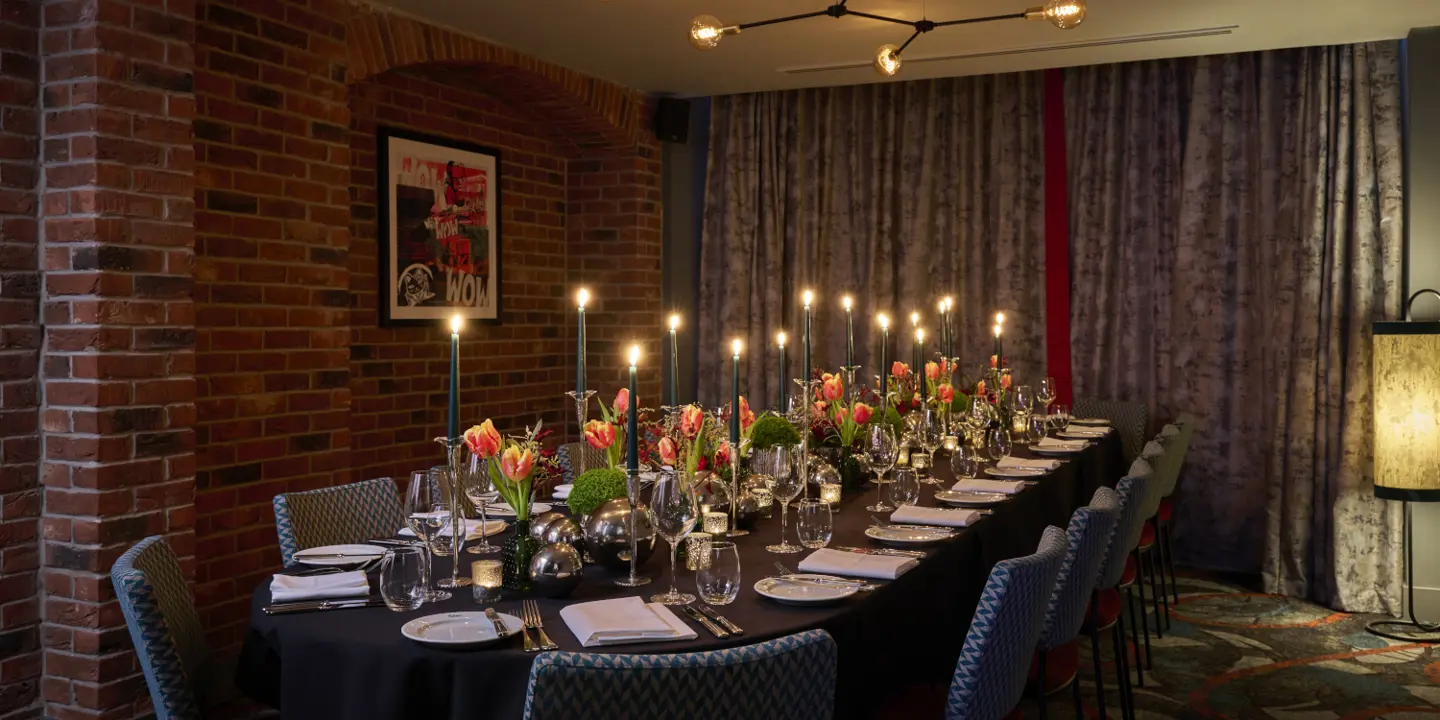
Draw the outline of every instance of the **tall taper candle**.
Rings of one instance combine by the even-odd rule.
[[[842,301],[846,317],[846,367],[852,367],[855,365],[854,358],[854,340],[852,310],[852,301],[851,296],[847,295],[843,297]]]
[[[996,313],[996,323],[994,327],[995,345],[994,346],[996,369],[1002,369],[1004,365],[1003,350],[1003,342],[1001,337],[1004,319],[1004,313]]]
[[[677,314],[672,314],[669,319],[670,345],[670,376],[668,406],[673,408],[678,406],[678,355],[677,332],[681,317]]]
[[[922,373],[923,371],[921,364],[922,359],[919,353],[919,346],[918,341],[912,344],[911,367],[912,372]],[[920,316],[918,312],[912,312],[910,318],[913,330],[918,332],[919,326]]]
[[[786,347],[787,335],[784,331],[777,333],[777,341],[779,353],[779,372],[778,377],[779,385],[776,412],[783,414],[787,412],[788,400],[788,389],[787,368]]]
[[[638,437],[637,422],[639,406],[637,392],[637,366],[641,348],[637,345],[632,345],[629,351],[629,409],[627,413],[627,469],[632,473],[638,471]]]
[[[804,309],[803,332],[803,355],[802,378],[806,380],[810,379],[813,370],[812,359],[811,320],[811,307],[813,300],[813,291],[805,290],[802,297]]]
[[[459,333],[462,323],[462,318],[457,314],[452,317],[450,322],[451,332],[450,375],[449,397],[447,419],[447,439],[453,439],[459,437],[459,410],[458,387],[458,351]]]
[[[732,382],[732,397],[730,427],[730,435],[732,455],[732,462],[739,462],[738,452],[740,433],[740,407],[739,403],[740,397],[739,383],[740,375],[740,355],[743,342],[737,338],[732,341],[733,359]]]
[[[915,338],[917,353],[920,359],[920,363],[917,372],[921,373],[917,379],[922,402],[926,400],[928,395],[928,378],[925,372],[924,364],[925,360],[925,333],[923,328],[917,328]]]
[[[887,315],[882,313],[877,315],[877,321],[881,328],[881,347],[880,351],[881,379],[881,388],[880,386],[882,419],[883,421],[887,402],[888,384],[891,372],[888,351],[888,336],[889,320]]]
[[[577,361],[576,392],[577,398],[583,397],[586,387],[586,340],[585,311],[589,296],[588,291],[584,288],[580,288],[577,293],[578,320],[577,327]]]

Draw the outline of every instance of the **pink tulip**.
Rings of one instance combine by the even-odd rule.
[[[470,451],[482,459],[489,459],[499,452],[502,442],[501,436],[495,428],[491,420],[487,419],[481,425],[473,426],[464,433],[463,439]]]
[[[872,418],[874,414],[874,410],[869,406],[863,403],[858,403],[854,406],[853,415],[854,419],[857,424],[862,425],[867,424]]]
[[[681,417],[681,431],[685,438],[694,438],[700,431],[703,425],[704,418],[702,409],[696,405],[689,405],[682,410]]]
[[[606,450],[614,444],[616,437],[615,428],[613,424],[599,420],[591,420],[585,424],[583,432],[587,443],[593,448],[600,450]]]
[[[621,388],[617,394],[613,406],[614,412],[617,418],[626,415],[630,406],[630,397],[628,388]]]
[[[813,406],[815,411],[820,415],[824,415],[828,406],[828,404],[824,401],[816,401]]]
[[[715,454],[715,460],[718,465],[729,465],[731,454],[729,442],[722,442],[717,448]]]
[[[823,399],[830,401],[838,400],[843,397],[844,391],[843,380],[838,376],[827,375],[822,385]]]
[[[528,448],[522,450],[519,446],[512,445],[504,451],[501,457],[501,471],[511,482],[519,482],[528,477],[533,467],[534,456]]]
[[[659,442],[657,449],[663,464],[675,467],[678,457],[678,453],[674,441],[668,437],[662,437]]]
[[[927,362],[925,366],[925,374],[927,379],[932,380],[938,380],[941,375],[941,370],[938,364],[934,362]]]
[[[836,410],[835,417],[835,424],[843,425],[850,414],[846,407],[841,406]]]
[[[898,379],[903,379],[909,375],[909,366],[899,361],[895,361],[892,366],[891,370],[891,374]]]
[[[937,395],[941,402],[947,405],[953,402],[955,393],[953,386],[947,383],[938,386],[937,391]]]

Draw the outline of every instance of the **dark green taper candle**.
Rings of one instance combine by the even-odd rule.
[[[783,331],[777,334],[777,340],[779,355],[779,364],[778,375],[779,387],[777,395],[777,402],[776,411],[780,413],[786,413],[788,404],[788,390],[786,344],[787,336]]]
[[[637,367],[640,350],[638,344],[630,347],[629,356],[629,408],[627,412],[627,469],[632,473],[638,471],[638,422]]]
[[[740,356],[742,341],[738,338],[732,341],[733,357],[731,418],[730,417],[731,462],[738,462],[738,455],[737,451],[740,435],[740,407],[739,403],[740,395]]]
[[[451,324],[450,380],[447,419],[447,439],[454,439],[459,437],[459,410],[458,387],[458,352],[459,332],[462,322],[461,318],[458,314],[452,317]]]
[[[678,354],[677,331],[681,317],[677,314],[671,314],[669,321],[670,343],[670,375],[668,407],[678,407]]]

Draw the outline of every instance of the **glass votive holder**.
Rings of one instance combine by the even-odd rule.
[[[752,488],[750,491],[752,496],[756,499],[757,507],[765,518],[770,517],[774,506],[773,492],[768,488]]]
[[[712,511],[712,505],[708,503],[701,503],[700,508],[702,516],[708,514]]]
[[[831,505],[832,507],[841,501],[841,494],[842,486],[837,483],[820,483],[820,500],[825,503]]]
[[[911,453],[909,466],[917,471],[924,472],[929,466],[929,456],[923,452],[917,451]]]
[[[695,571],[708,566],[710,561],[713,535],[707,532],[692,532],[686,539],[686,566],[688,570]]]
[[[714,535],[724,534],[728,528],[728,517],[724,512],[705,512],[703,516],[703,532]]]
[[[1012,435],[1022,435],[1028,431],[1029,421],[1028,415],[1016,412],[1012,417]]]
[[[953,435],[949,435],[944,438],[943,446],[946,451],[952,453],[958,450],[959,446],[959,438]]]
[[[910,447],[901,447],[897,453],[896,466],[899,467],[905,467],[910,465]]]
[[[483,604],[490,604],[501,600],[502,568],[502,562],[498,560],[478,560],[472,562],[472,582],[473,598],[476,603]]]

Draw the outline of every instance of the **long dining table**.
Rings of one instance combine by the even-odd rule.
[[[636,590],[615,586],[612,574],[598,566],[586,566],[581,585],[566,599],[537,599],[549,637],[564,651],[652,654],[704,651],[749,644],[817,627],[831,633],[839,650],[836,718],[869,718],[906,685],[944,683],[951,675],[972,616],[991,568],[999,561],[1033,552],[1045,526],[1066,527],[1073,509],[1088,502],[1096,487],[1114,485],[1125,471],[1119,435],[1111,432],[953,537],[924,549],[928,556],[897,579],[835,605],[799,607],[779,604],[756,594],[753,583],[773,574],[777,559],[794,568],[805,554],[777,555],[764,550],[781,534],[779,512],[736,541],[744,577],[737,601],[716,609],[743,629],[745,634],[720,640],[685,617],[697,634],[696,640],[582,648],[558,613],[568,603],[663,592],[670,580],[664,540],[641,570],[654,581]],[[400,626],[428,614],[478,609],[466,587],[451,598],[407,613],[376,607],[268,616],[261,609],[270,602],[268,582],[254,592],[250,626],[237,665],[236,685],[251,697],[279,709],[284,719],[426,718],[441,719],[521,718],[533,655],[523,652],[519,643],[469,650],[446,650],[422,645],[402,637]],[[865,507],[875,502],[876,490],[844,498],[835,515],[832,545],[877,546],[863,533],[873,520]],[[945,484],[922,486],[921,506],[938,506],[932,491],[949,487],[953,479],[944,451],[937,454],[934,472]],[[521,597],[508,592],[494,607],[518,616]],[[694,591],[694,575],[679,564],[680,589]],[[449,561],[437,558],[436,576],[449,575]],[[1015,456],[1038,457],[1024,448],[1016,448]]]

